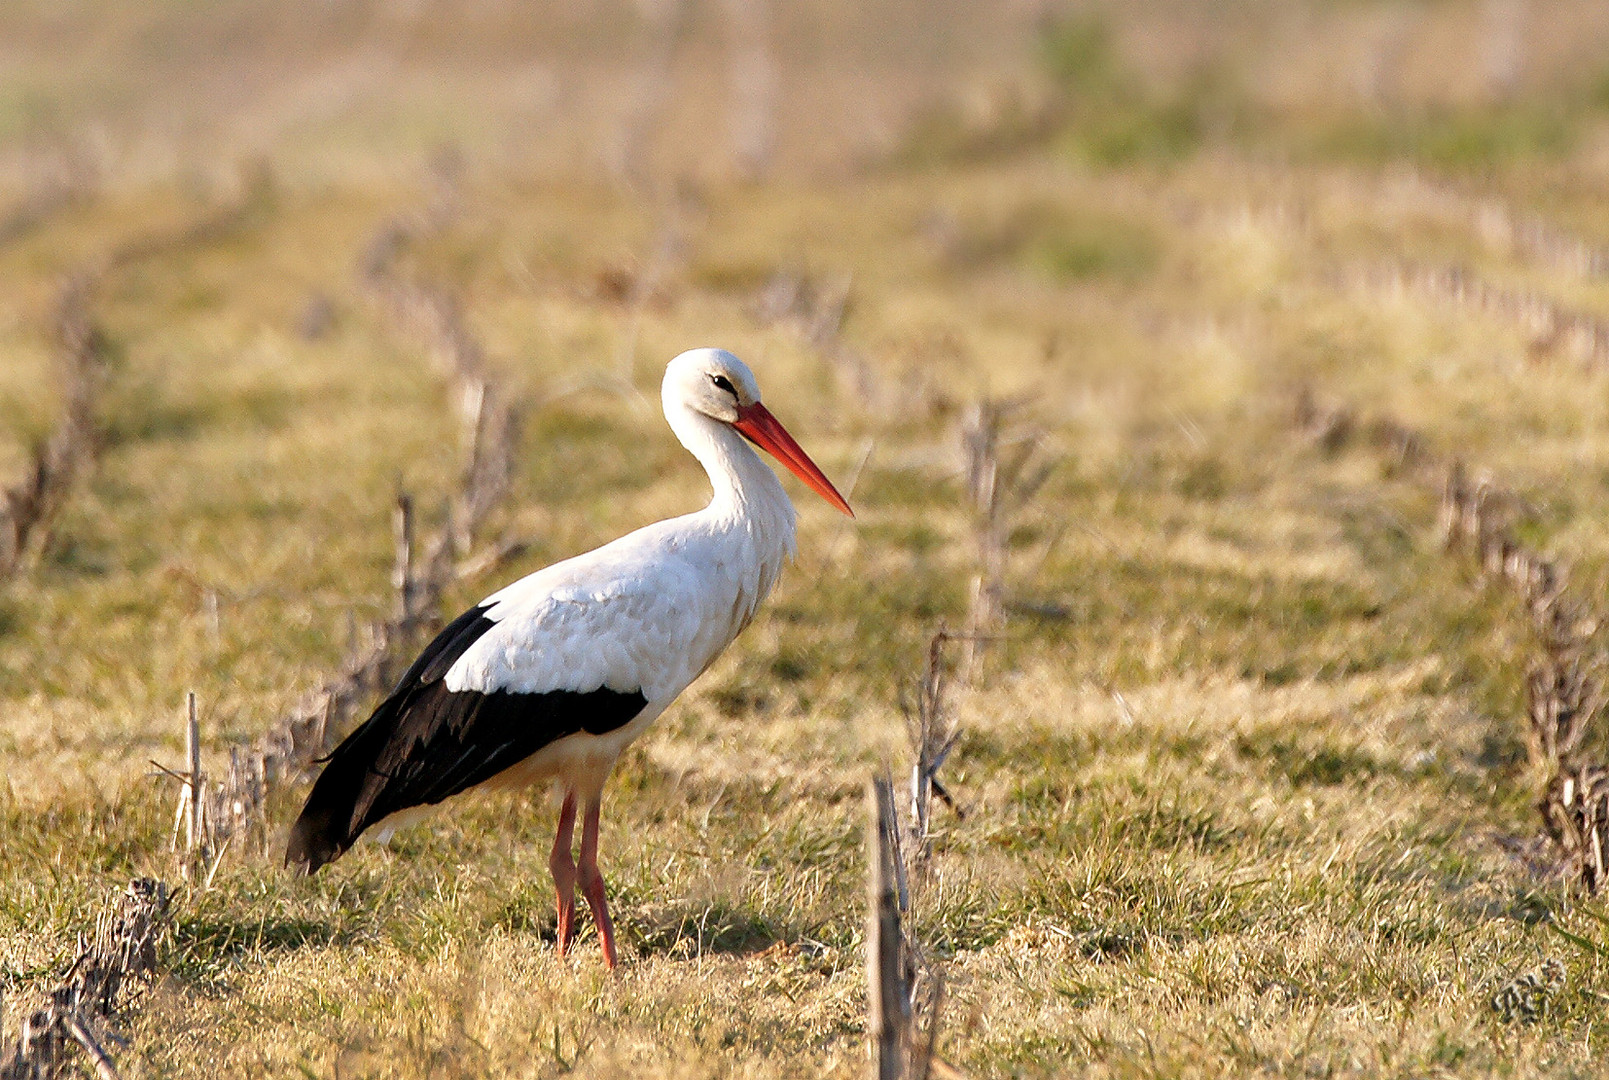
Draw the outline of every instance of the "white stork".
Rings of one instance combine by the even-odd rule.
[[[557,949],[562,956],[573,940],[577,882],[592,911],[607,966],[617,964],[612,925],[596,856],[602,786],[617,758],[746,627],[795,550],[795,511],[779,480],[747,443],[764,448],[837,509],[854,516],[847,502],[765,407],[750,369],[730,352],[704,348],[681,353],[668,365],[662,386],[662,406],[672,431],[707,471],[715,493],[705,509],[644,527],[600,548],[537,571],[493,594],[449,624],[421,653],[386,700],[330,756],[291,832],[285,863],[311,874],[346,851],[366,829],[379,825],[382,839],[444,800],[472,789],[517,787],[554,780],[564,794],[549,862],[557,892]],[[571,857],[577,807],[583,819],[579,859]]]

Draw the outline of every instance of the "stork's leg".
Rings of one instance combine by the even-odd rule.
[[[577,801],[573,792],[567,792],[562,805],[549,862],[556,889],[557,911],[556,946],[559,956],[565,955],[574,936],[576,865],[572,857],[573,831]]]
[[[606,965],[610,969],[616,968],[617,958],[612,923],[607,904],[604,881],[596,861],[601,799],[594,797],[588,803],[585,812],[578,870],[579,880],[595,921]]]

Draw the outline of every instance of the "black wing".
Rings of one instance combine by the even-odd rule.
[[[558,739],[580,732],[601,734],[628,724],[648,703],[640,690],[625,692],[608,689],[535,693],[448,691],[443,679],[462,654],[495,624],[479,606],[458,617],[434,639],[409,668],[389,697],[332,752],[291,832],[285,863],[312,873],[347,850],[367,827],[400,810],[439,802],[495,776]]]

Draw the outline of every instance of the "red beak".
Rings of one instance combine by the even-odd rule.
[[[832,505],[850,517],[854,517],[853,510],[821,471],[770,412],[759,402],[738,408],[738,419],[731,424],[736,430],[755,444],[775,457],[808,486]]]

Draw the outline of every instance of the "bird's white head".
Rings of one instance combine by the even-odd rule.
[[[726,424],[735,424],[739,417],[739,409],[760,402],[759,387],[752,372],[744,362],[728,351],[715,348],[700,348],[681,353],[668,364],[661,391],[667,411],[673,403],[683,405]]]
[[[774,457],[832,505],[852,518],[853,510],[827,478],[761,402],[759,387],[752,372],[740,358],[722,349],[702,348],[679,353],[668,365],[662,386],[662,403],[668,417],[685,408],[729,427]]]

